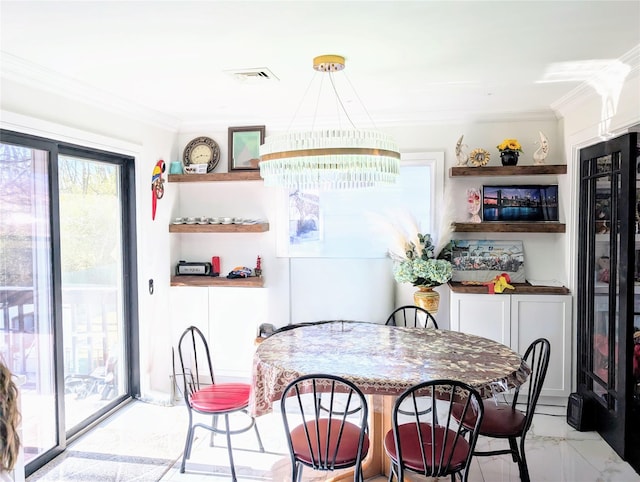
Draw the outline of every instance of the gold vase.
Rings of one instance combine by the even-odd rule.
[[[419,287],[418,291],[414,292],[414,302],[416,306],[426,309],[430,314],[436,314],[438,310],[440,296],[438,292],[433,290],[433,288],[429,287]]]

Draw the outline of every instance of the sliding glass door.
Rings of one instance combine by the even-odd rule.
[[[21,384],[23,446],[28,474],[64,449],[68,440],[130,396],[137,388],[137,378],[130,366],[137,342],[135,335],[135,247],[133,211],[133,159],[2,131],[0,148],[0,356]]]
[[[68,432],[114,399],[126,393],[126,380],[123,374],[124,367],[125,329],[123,307],[123,272],[122,201],[119,187],[120,167],[109,163],[60,154],[58,165],[60,238],[63,338],[64,353],[65,427]]]
[[[27,460],[38,456],[58,444],[56,409],[53,294],[52,247],[50,173],[50,151],[6,144],[1,144],[0,152],[0,356],[11,372],[18,377],[22,395],[22,442]]]

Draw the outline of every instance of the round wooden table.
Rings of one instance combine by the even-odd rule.
[[[396,396],[417,383],[437,379],[453,379],[460,380],[476,388],[484,398],[521,385],[528,377],[530,370],[520,355],[504,345],[482,337],[454,331],[390,326],[361,322],[335,321],[330,323],[304,326],[274,334],[258,346],[254,355],[253,386],[249,408],[254,417],[269,413],[287,385],[299,376],[315,373],[333,374],[351,380],[366,394],[376,396],[370,398],[372,403],[370,430],[372,449],[365,460],[365,478],[384,473],[384,451],[381,440],[389,425],[389,418],[393,399],[382,395]]]

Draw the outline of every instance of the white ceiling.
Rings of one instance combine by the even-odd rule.
[[[640,1],[339,1],[224,2],[220,1],[104,1],[0,1],[0,41],[2,76],[17,81],[21,76],[66,87],[66,94],[101,97],[113,105],[128,104],[155,111],[183,131],[206,124],[287,126],[293,120],[300,122],[337,116],[334,104],[329,112],[314,113],[320,80],[328,78],[312,70],[312,58],[324,54],[340,54],[347,58],[345,73],[350,84],[340,84],[339,91],[356,123],[365,119],[365,109],[376,125],[442,121],[465,121],[521,115],[550,115],[552,107],[585,82],[578,78],[565,82],[539,83],[548,69],[557,70],[559,63],[622,59],[633,66],[632,75],[637,75],[640,34]],[[228,71],[267,68],[280,80],[239,81]],[[328,92],[326,81],[321,92]]]

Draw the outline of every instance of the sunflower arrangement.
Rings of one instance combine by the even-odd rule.
[[[518,141],[517,139],[504,139],[497,147],[497,149],[501,152],[507,150],[511,150],[519,152],[523,152],[521,145]]]

